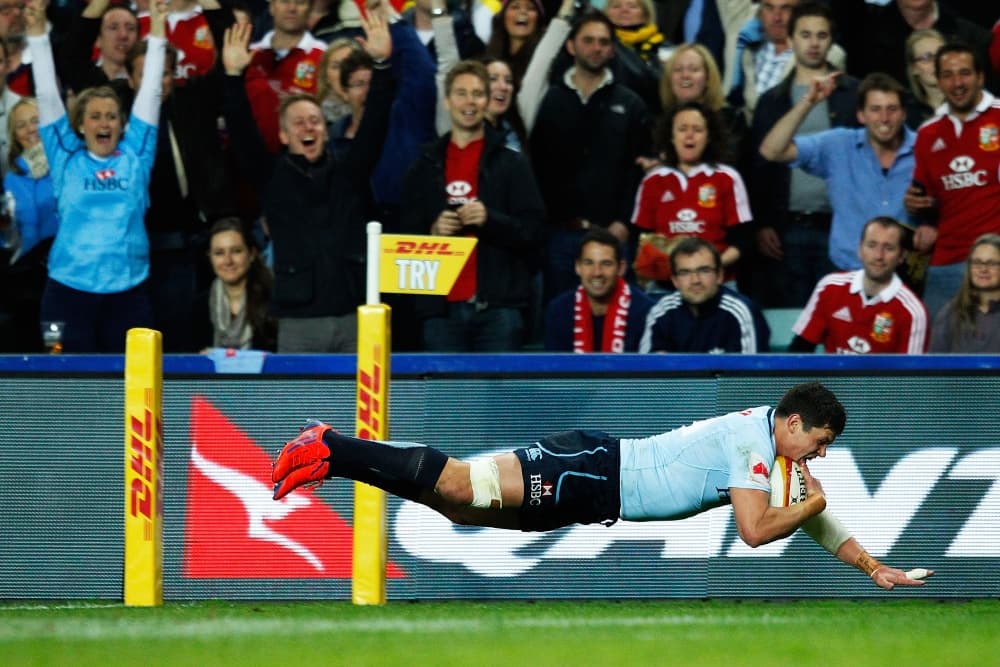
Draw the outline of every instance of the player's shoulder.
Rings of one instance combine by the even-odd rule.
[[[817,283],[816,290],[821,291],[827,289],[840,289],[850,286],[854,278],[855,271],[838,271],[824,275]]]
[[[929,316],[926,306],[920,297],[911,289],[906,284],[902,284],[896,294],[895,299],[910,316],[916,319],[927,320]]]
[[[705,421],[705,427],[720,434],[732,434],[736,436],[739,443],[746,444],[748,436],[755,434],[768,437],[771,429],[770,423],[771,407],[765,405],[731,412]]]
[[[680,179],[681,173],[673,167],[666,165],[661,165],[652,169],[645,174],[643,178],[643,185],[650,184],[664,181]]]

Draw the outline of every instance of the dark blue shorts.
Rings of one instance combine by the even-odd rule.
[[[601,522],[610,526],[618,520],[620,511],[620,459],[619,440],[603,432],[574,430],[555,434],[542,439],[535,446],[513,450],[521,463],[524,487],[524,501],[519,511],[521,531],[545,531],[569,525]]]

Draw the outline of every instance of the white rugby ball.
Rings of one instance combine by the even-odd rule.
[[[801,468],[797,462],[785,456],[776,456],[770,475],[770,505],[774,507],[786,507],[803,501],[806,496],[805,480]]]

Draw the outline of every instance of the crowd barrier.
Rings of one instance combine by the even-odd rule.
[[[592,598],[997,597],[1000,591],[1000,446],[996,425],[1000,396],[1000,357],[928,356],[865,357],[814,355],[394,355],[389,424],[393,439],[427,442],[463,458],[527,445],[547,433],[573,428],[601,429],[618,436],[645,436],[732,410],[774,403],[796,381],[821,380],[835,391],[849,410],[846,432],[812,468],[826,489],[830,507],[876,557],[903,568],[928,567],[939,572],[925,587],[882,593],[861,573],[836,561],[802,534],[752,550],[739,541],[729,506],[681,521],[577,526],[542,535],[457,526],[414,503],[389,498],[388,599]],[[208,357],[167,355],[164,360],[164,599],[350,599],[352,484],[332,479],[312,494],[293,494],[287,503],[271,502],[270,458],[309,416],[350,431],[354,428],[355,357],[268,355],[259,373],[218,373]],[[123,357],[38,357],[0,357],[0,599],[121,599],[123,560]]]

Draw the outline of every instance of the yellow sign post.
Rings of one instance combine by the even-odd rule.
[[[380,292],[434,295],[448,295],[457,299],[467,298],[475,292],[474,256],[475,238],[381,235],[381,223],[371,222],[368,226],[367,304],[358,308],[358,338],[356,399],[356,433],[359,438],[385,440],[389,438],[389,419],[388,415],[391,341],[391,311],[387,305],[380,303]],[[355,483],[352,578],[352,603],[359,605],[380,605],[386,602],[386,569],[387,557],[386,501],[384,490],[361,483]]]
[[[123,602],[128,606],[162,606],[163,542],[163,504],[162,334],[157,330],[136,328],[127,331],[125,365],[125,538]]]

